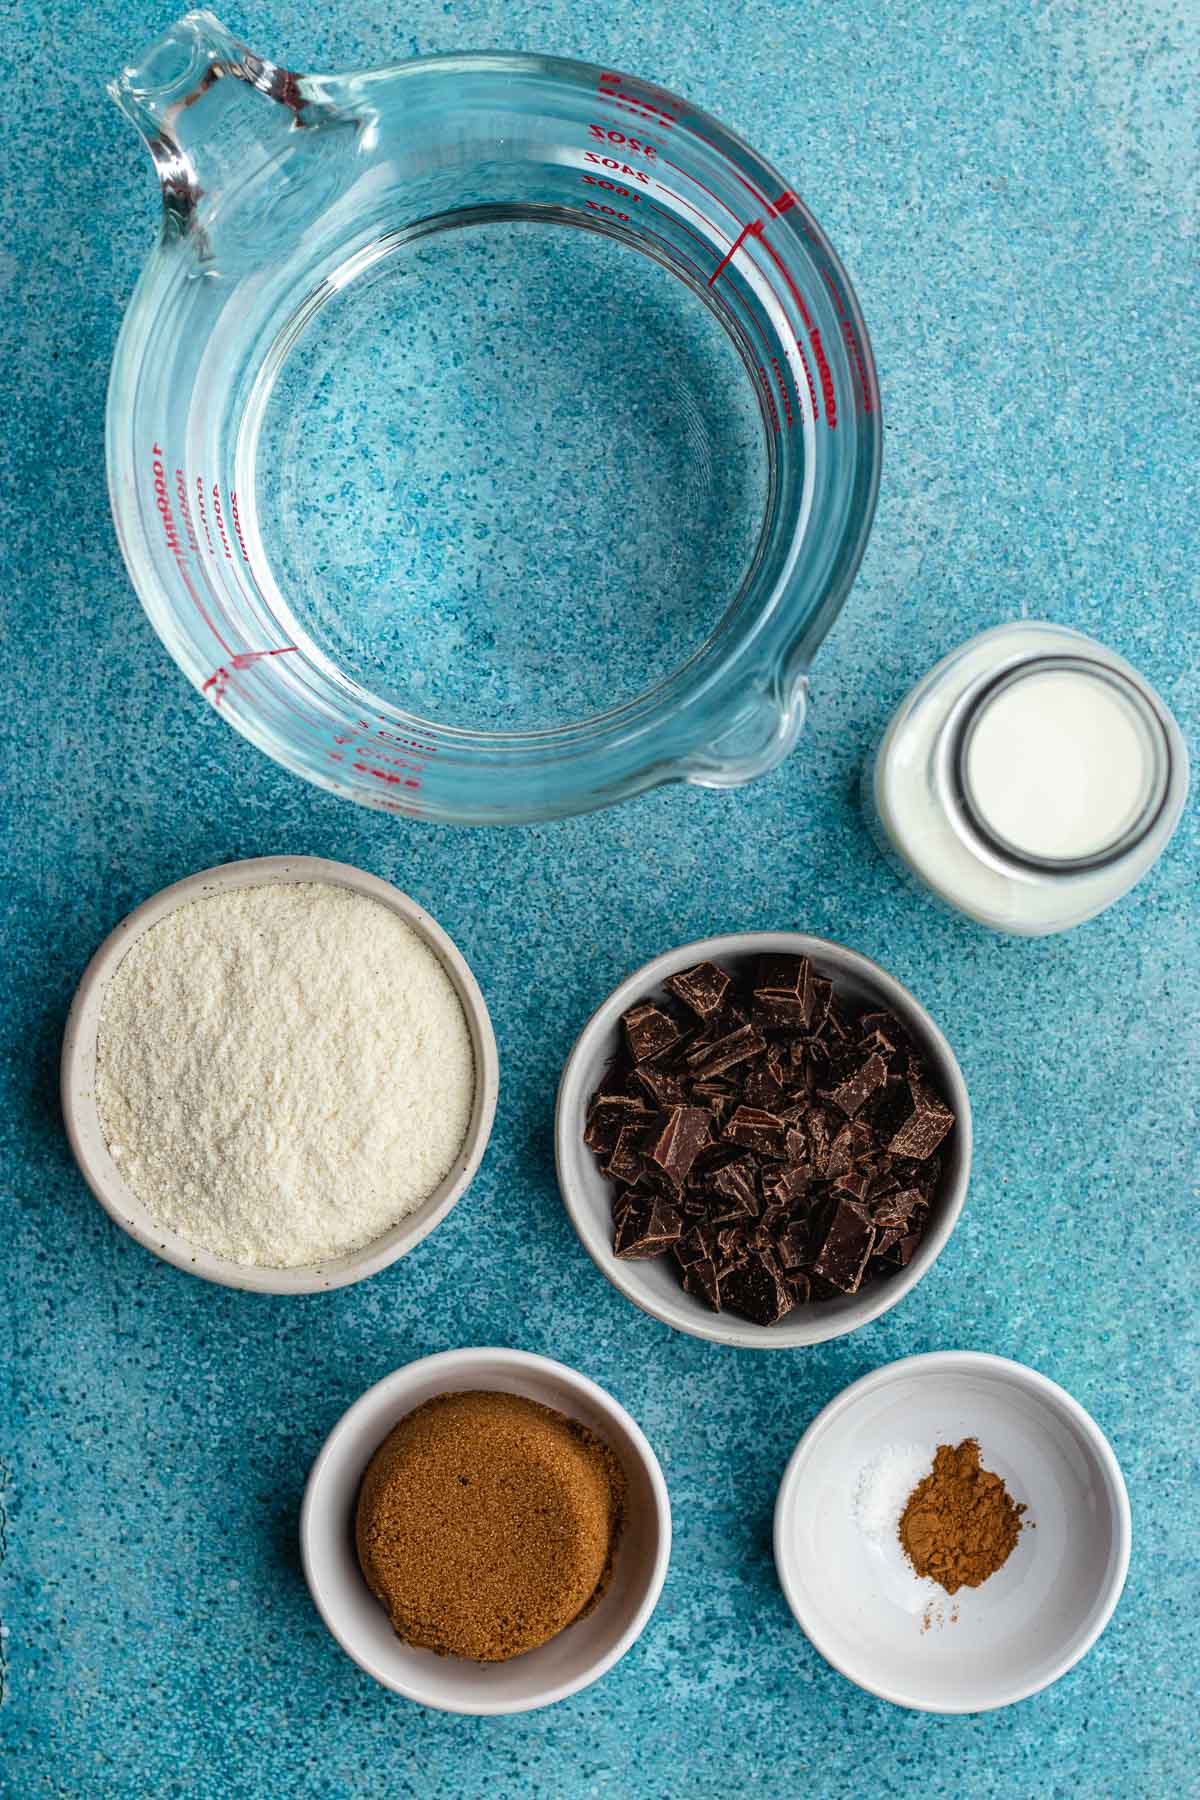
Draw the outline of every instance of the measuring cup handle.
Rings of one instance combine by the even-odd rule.
[[[305,79],[260,57],[232,35],[210,12],[197,10],[184,16],[135,64],[127,65],[107,88],[112,97],[137,128],[148,146],[163,188],[166,232],[183,235],[191,229],[202,200],[213,201],[226,189],[240,184],[278,155],[285,139],[300,125],[318,122]]]

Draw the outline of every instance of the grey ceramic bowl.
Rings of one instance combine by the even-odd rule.
[[[912,994],[875,962],[834,942],[790,932],[760,932],[717,937],[681,946],[645,964],[610,994],[587,1023],[566,1064],[559,1089],[556,1118],[556,1163],[562,1199],[583,1245],[603,1274],[643,1311],[685,1333],[714,1342],[756,1349],[783,1349],[815,1344],[849,1333],[893,1308],[928,1272],[948,1240],[962,1208],[968,1184],[972,1145],[971,1111],[962,1071],[944,1035]],[[858,1294],[801,1305],[774,1326],[763,1327],[728,1312],[715,1313],[683,1290],[673,1259],[619,1260],[612,1252],[611,1189],[583,1140],[587,1105],[619,1043],[620,1015],[639,999],[665,995],[665,978],[706,959],[735,969],[766,952],[808,956],[820,975],[833,980],[838,994],[855,1006],[888,1009],[901,1021],[926,1060],[938,1089],[956,1114],[957,1124],[946,1145],[928,1228],[908,1267]]]

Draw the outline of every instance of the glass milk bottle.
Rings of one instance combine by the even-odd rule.
[[[1064,930],[1102,911],[1132,887],[1158,858],[1179,821],[1188,786],[1188,754],[1177,724],[1153,690],[1123,658],[1080,633],[1048,623],[1019,621],[989,630],[948,655],[907,695],[890,723],[865,782],[885,848],[944,901],[986,926],[1031,937]]]

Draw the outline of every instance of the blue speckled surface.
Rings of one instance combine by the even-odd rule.
[[[3,1036],[4,1347],[0,1359],[5,1687],[0,1790],[12,1796],[730,1796],[1155,1796],[1196,1791],[1194,1755],[1194,1277],[1176,1234],[1194,1209],[1197,986],[1194,817],[1145,884],[1113,912],[1065,937],[1027,945],[982,935],[910,895],[875,857],[851,797],[866,744],[913,676],[968,632],[1028,609],[1097,633],[1131,658],[1194,726],[1197,623],[1189,500],[1197,447],[1184,405],[1194,378],[1196,11],[1183,0],[1064,0],[1031,13],[999,3],[792,6],[713,0],[691,11],[546,0],[417,0],[407,8],[241,7],[227,22],[295,66],[348,66],[459,45],[550,48],[649,73],[707,104],[789,172],[847,260],[873,333],[888,421],[883,497],[862,576],[816,670],[811,730],[783,770],[739,795],[668,791],[599,818],[502,834],[413,828],[350,808],[285,776],[202,707],[160,649],[130,591],[109,526],[102,473],[103,383],[120,315],[153,225],[150,167],[99,84],[170,18],[155,8],[41,1],[8,16],[1,269],[6,372],[0,479],[6,674]],[[491,1003],[504,1067],[497,1135],[472,1194],[410,1260],[362,1287],[308,1300],[262,1299],[208,1287],[158,1264],[107,1223],[74,1171],[58,1121],[54,1072],[66,1004],[90,952],[122,912],[162,884],[209,863],[273,850],[337,855],[394,879],[432,908],[471,958]],[[778,924],[837,936],[883,960],[926,1001],[956,1046],[974,1097],[979,1148],[968,1210],[934,1272],[900,1308],[853,1338],[785,1358],[716,1351],[643,1318],[600,1278],[575,1242],[555,1192],[549,1136],[554,1082],[578,1025],[619,976],[663,945],[716,930]],[[639,1418],[663,1457],[678,1534],[662,1604],[637,1649],[601,1684],[549,1713],[486,1723],[425,1713],[383,1693],[336,1649],[310,1608],[296,1562],[296,1512],[307,1465],[332,1421],[365,1386],[412,1355],[489,1339],[557,1354],[607,1385]],[[768,1536],[775,1486],[796,1436],[839,1387],[883,1360],[943,1345],[997,1350],[1032,1363],[1068,1387],[1107,1428],[1129,1479],[1136,1532],[1129,1586],[1112,1626],[1088,1659],[1051,1691],[1002,1714],[955,1720],[903,1714],[866,1697],[823,1665],[793,1625],[774,1581]]]

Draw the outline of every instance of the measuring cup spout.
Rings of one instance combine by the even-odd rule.
[[[276,163],[296,125],[307,123],[307,97],[300,77],[257,56],[207,11],[191,11],[179,20],[137,63],[126,66],[107,88],[112,97],[139,130],[150,151],[162,185],[167,235],[184,235],[228,193]]]

